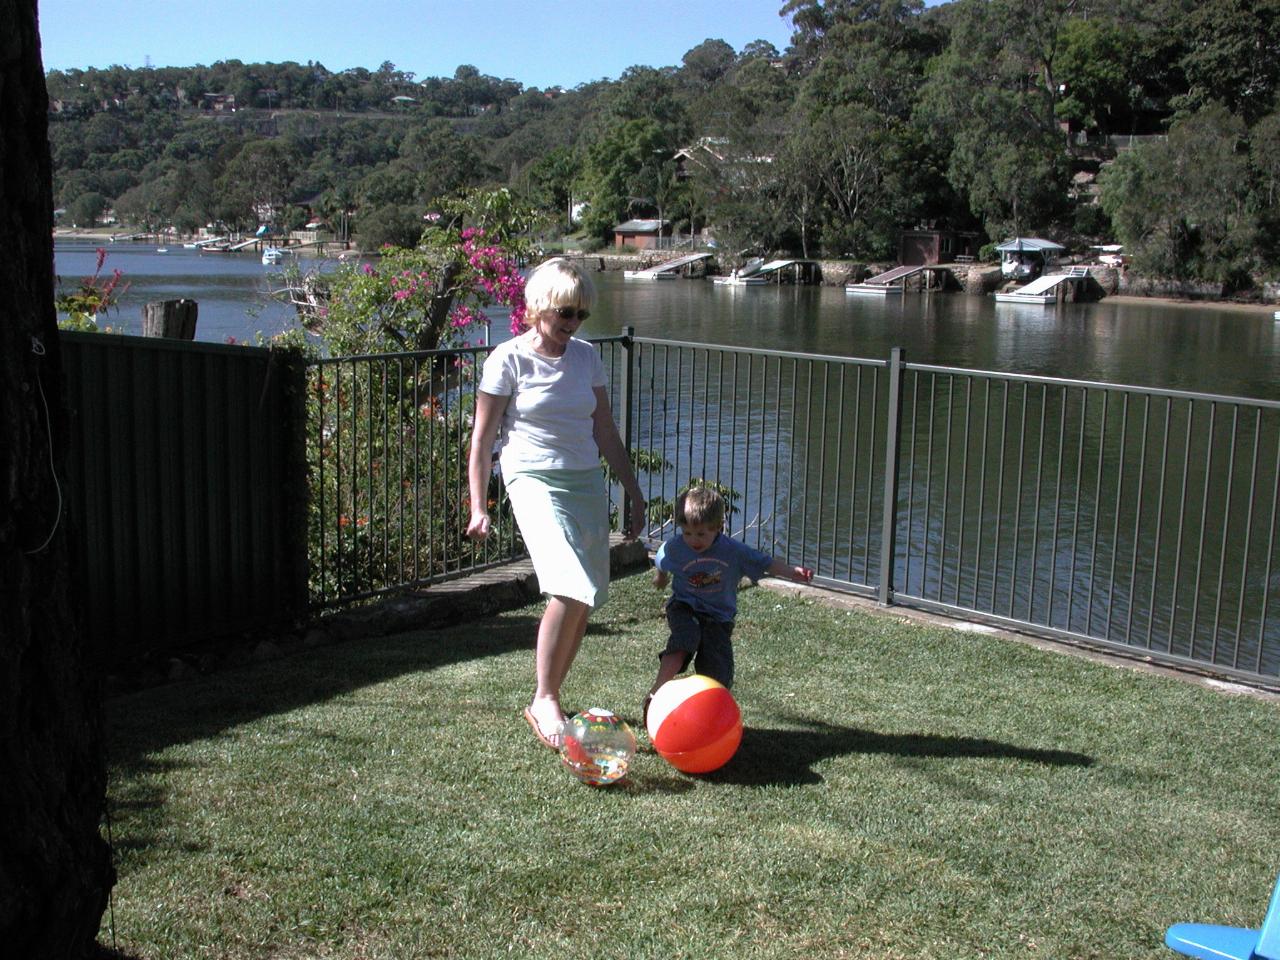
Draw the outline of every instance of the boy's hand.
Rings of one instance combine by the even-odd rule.
[[[814,576],[814,570],[800,566],[793,567],[792,575],[792,579],[798,582],[805,583],[810,583]]]
[[[668,574],[662,570],[656,570],[654,576],[654,586],[658,589],[664,589],[668,582]]]

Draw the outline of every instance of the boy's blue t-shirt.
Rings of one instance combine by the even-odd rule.
[[[699,554],[686,545],[681,535],[674,536],[660,546],[655,557],[656,567],[672,575],[672,599],[687,604],[696,611],[722,621],[732,622],[736,615],[736,595],[739,581],[743,575],[754,581],[763,576],[772,562],[771,557],[720,533],[708,549]]]

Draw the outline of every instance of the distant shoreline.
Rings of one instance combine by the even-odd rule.
[[[1144,296],[1128,294],[1108,294],[1102,302],[1115,302],[1136,305],[1157,305],[1180,309],[1193,309],[1209,307],[1245,314],[1263,313],[1273,315],[1280,304],[1261,301],[1251,302],[1221,299],[1187,299],[1162,296]],[[115,235],[128,236],[118,230],[99,229],[95,231],[68,229],[56,229],[53,234],[54,240],[69,240],[110,243]],[[190,237],[175,237],[171,242],[189,242]],[[128,243],[141,243],[144,241],[124,241]]]

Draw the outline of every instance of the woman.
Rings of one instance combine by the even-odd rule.
[[[559,701],[560,688],[581,644],[590,610],[606,600],[609,580],[608,501],[599,460],[602,455],[625,489],[632,507],[626,534],[634,537],[644,523],[645,501],[611,413],[604,368],[595,346],[573,336],[589,314],[594,292],[588,278],[576,265],[559,258],[542,263],[529,277],[525,287],[526,321],[531,329],[494,349],[484,364],[477,397],[469,461],[470,513],[467,536],[482,541],[491,531],[487,500],[495,442],[505,487],[548,603],[538,629],[536,653],[536,691],[523,715],[543,745],[557,749],[563,714]]]

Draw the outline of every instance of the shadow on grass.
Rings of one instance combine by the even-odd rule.
[[[473,625],[350,641],[294,653],[282,659],[232,668],[189,682],[179,683],[113,699],[105,704],[109,730],[109,763],[126,768],[148,764],[148,756],[171,745],[212,737],[226,730],[266,716],[325,701],[360,688],[400,676],[533,647],[538,623],[533,617],[486,618],[480,630]]]
[[[906,758],[985,758],[1008,759],[1050,766],[1091,766],[1094,761],[1090,756],[1069,751],[1025,747],[989,739],[925,734],[888,734],[806,720],[806,729],[774,729],[746,728],[738,752],[727,766],[704,776],[706,781],[749,786],[816,784],[824,780],[812,767],[827,758],[859,754],[890,754]]]

